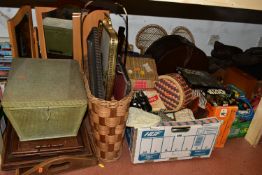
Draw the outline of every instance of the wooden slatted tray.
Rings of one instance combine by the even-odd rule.
[[[35,141],[21,142],[19,141],[18,137],[9,122],[7,125],[7,128],[4,135],[4,146],[2,154],[2,170],[10,170],[14,169],[27,167],[31,167],[44,161],[51,158],[59,156],[71,156],[90,157],[90,165],[94,165],[97,164],[97,159],[94,155],[94,150],[91,145],[87,129],[87,118],[82,123],[82,124],[77,137],[71,137],[55,139],[51,139]]]

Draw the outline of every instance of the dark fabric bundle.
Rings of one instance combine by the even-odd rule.
[[[158,74],[161,75],[172,73],[176,72],[176,68],[179,67],[189,68],[192,69],[208,71],[208,60],[204,52],[198,48],[193,44],[186,39],[180,36],[176,35],[168,35],[161,38],[156,41],[146,50],[145,54],[151,56],[155,59],[157,67]]]
[[[244,53],[235,55],[232,58],[232,59],[236,65],[241,66],[249,66],[258,64],[262,64],[262,47],[252,47],[254,48],[247,49]]]
[[[254,48],[247,49],[244,53],[235,55],[232,58],[233,64],[242,70],[246,72],[254,77],[259,80],[261,80],[262,78],[262,47],[252,47]]]
[[[233,55],[239,54],[243,53],[242,49],[239,48],[234,46],[226,45],[218,41],[216,41],[214,45],[214,48],[211,53],[211,56],[216,58],[223,59],[231,59]]]

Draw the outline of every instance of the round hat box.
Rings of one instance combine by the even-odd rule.
[[[188,86],[186,82],[180,74],[174,73],[172,74],[165,75],[159,76],[158,80],[155,84],[155,88],[159,94],[160,97],[167,109],[167,110],[172,111],[177,111],[181,109],[187,105],[193,98],[192,89]]]

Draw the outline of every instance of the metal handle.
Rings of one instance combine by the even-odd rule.
[[[59,148],[65,146],[62,144],[58,144],[52,145],[54,144],[50,144],[46,145],[41,145],[35,146],[35,150],[36,148],[38,152],[42,149],[53,148]]]

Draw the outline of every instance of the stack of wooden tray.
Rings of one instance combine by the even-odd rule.
[[[88,133],[87,126],[88,119],[84,119],[82,123],[81,127],[76,137],[70,137],[51,139],[31,141],[27,141],[21,142],[18,137],[15,131],[9,122],[7,125],[7,128],[4,135],[4,146],[2,156],[2,170],[10,170],[14,169],[32,167],[38,164],[51,158],[62,156],[79,157],[86,158],[87,164],[86,162],[86,167],[98,164],[97,163],[97,159],[94,155],[94,150],[90,141]]]

